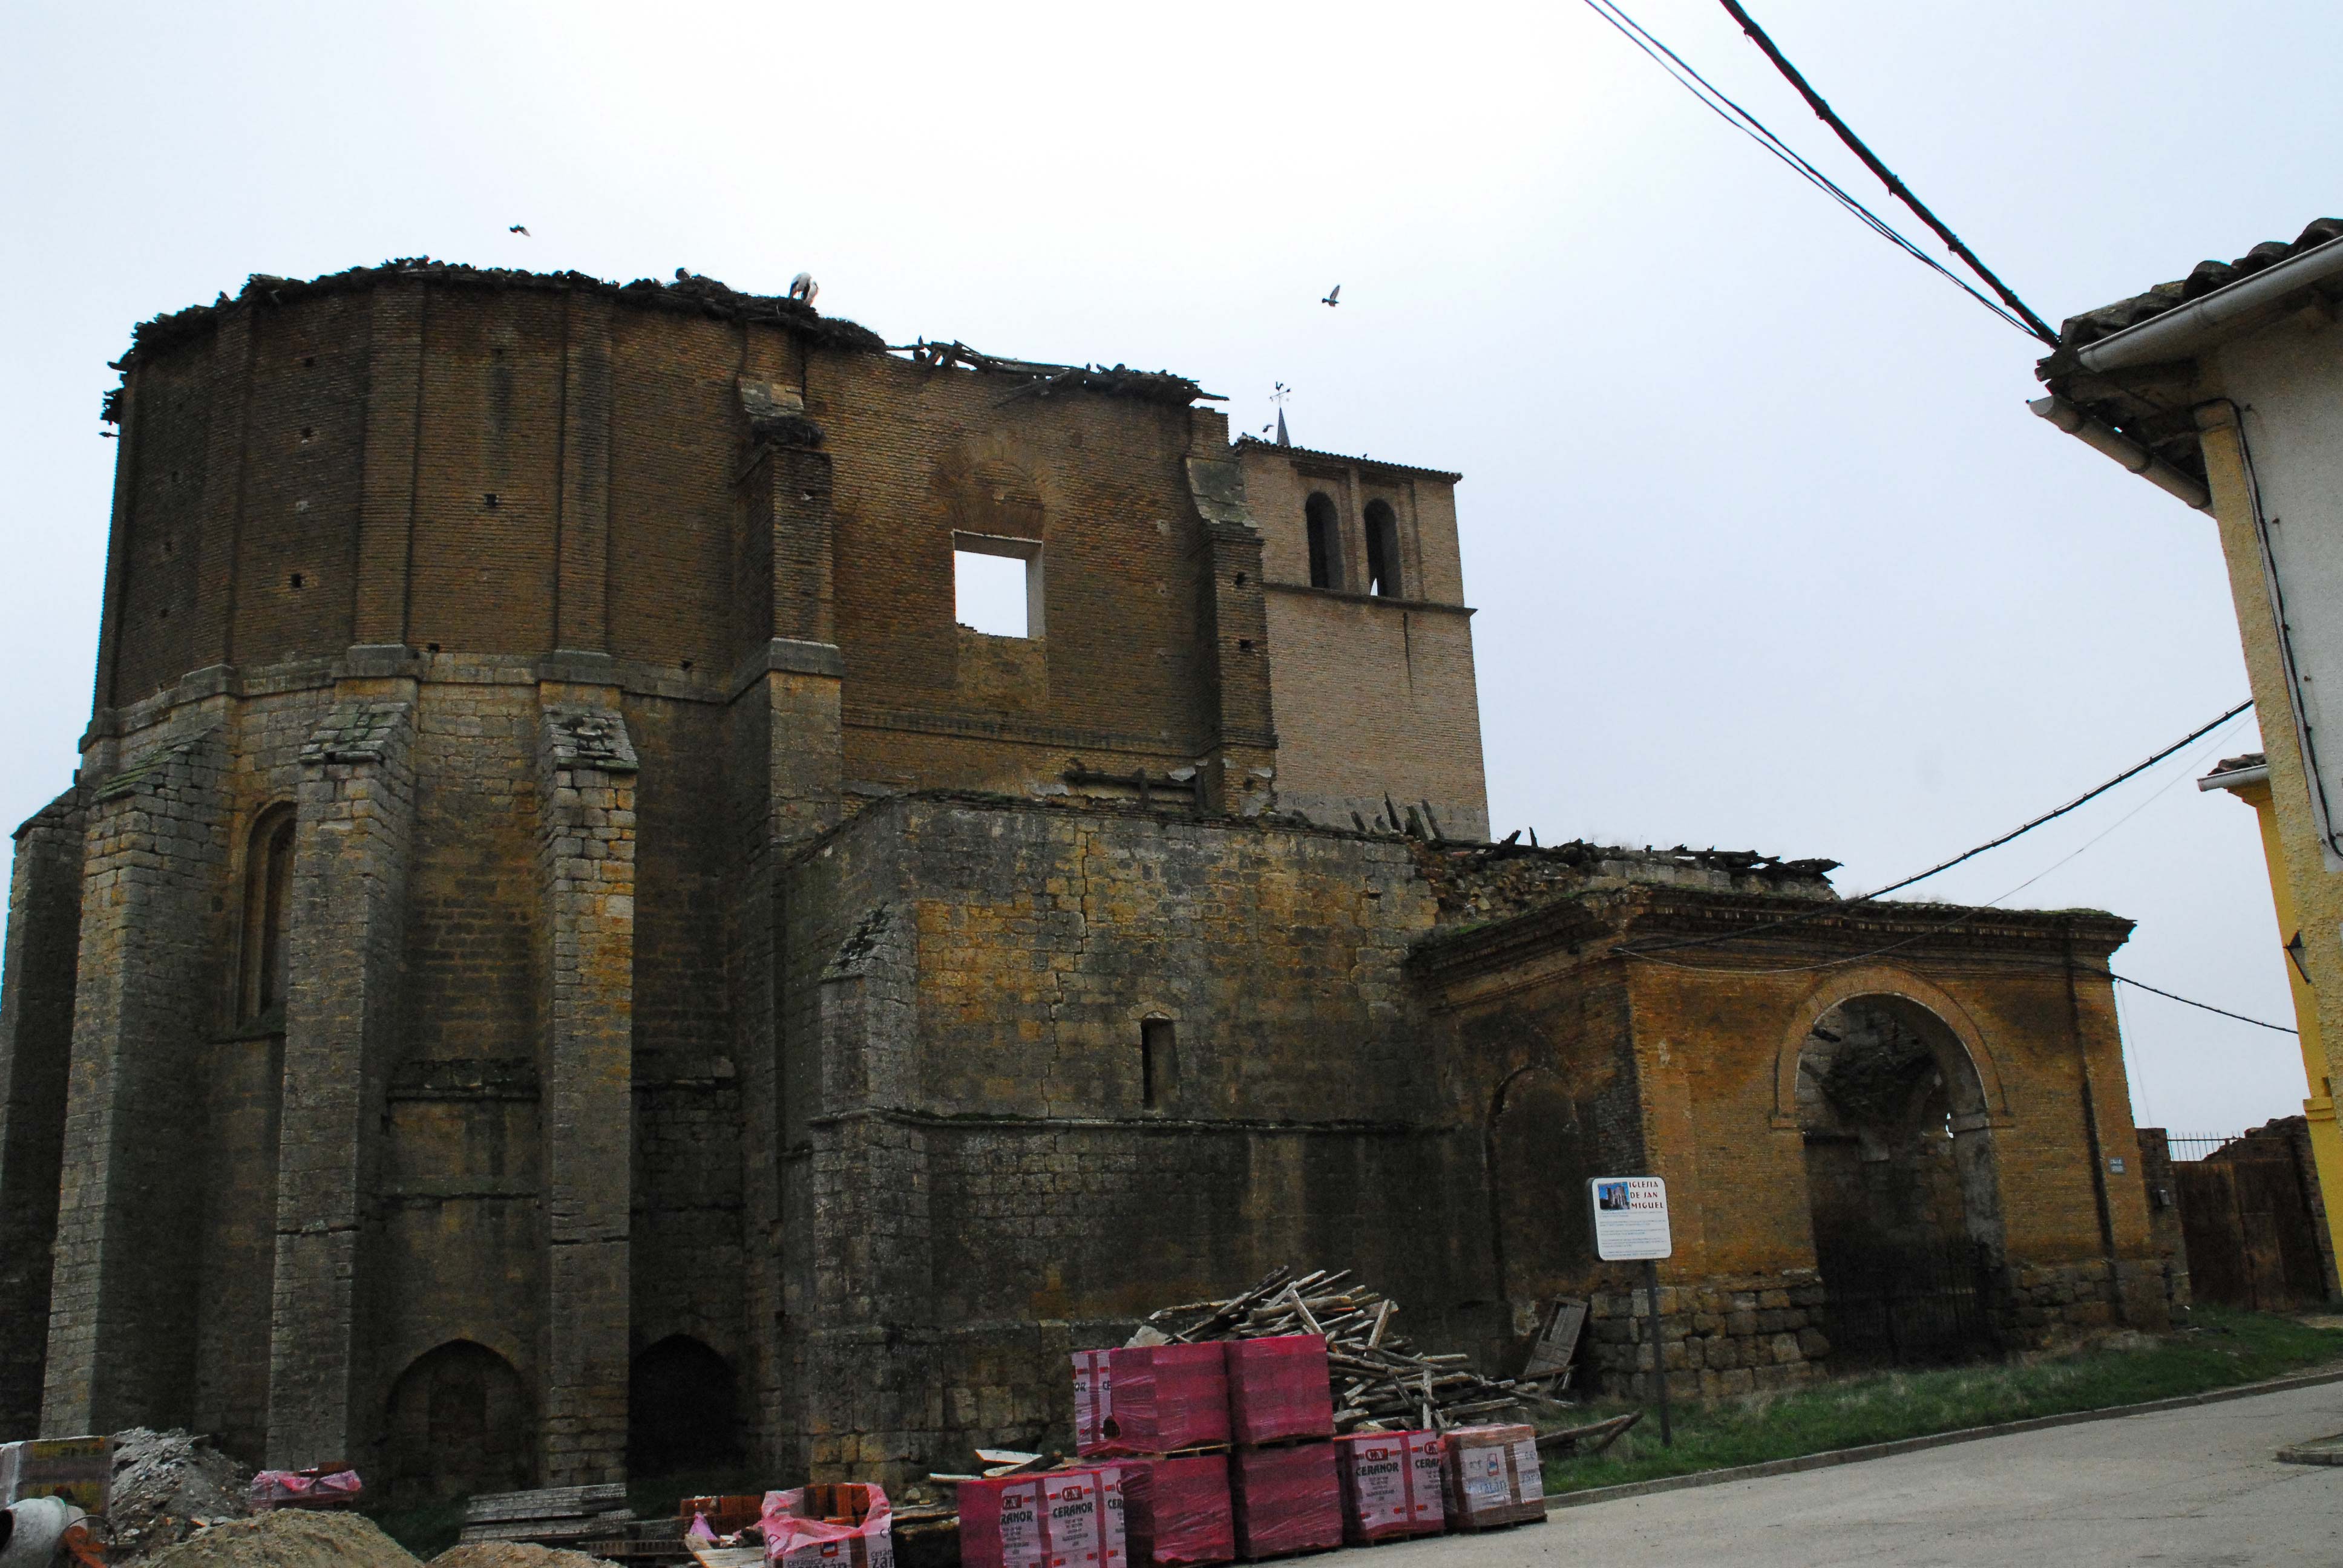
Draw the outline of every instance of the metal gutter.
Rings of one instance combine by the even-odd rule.
[[[2218,789],[2232,789],[2268,782],[2269,769],[2267,762],[2255,766],[2218,771],[2197,779],[2199,792]]]
[[[2028,402],[2030,411],[2115,460],[2130,472],[2141,476],[2197,510],[2210,511],[2210,495],[2206,486],[2062,397],[2051,396]]]
[[[2322,244],[2080,349],[2077,358],[2083,368],[2096,373],[2188,357],[2246,315],[2311,284],[2343,272],[2343,236]]]

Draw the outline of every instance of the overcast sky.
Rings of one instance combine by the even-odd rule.
[[[132,324],[269,273],[303,276],[409,254],[632,279],[687,267],[761,292],[813,271],[823,307],[890,336],[956,337],[1011,357],[1172,367],[1228,395],[1240,427],[1264,424],[1280,379],[1298,443],[1457,470],[1494,823],[1542,835],[1835,857],[1850,893],[1906,875],[2060,803],[2245,698],[2247,689],[2213,524],[2026,414],[2038,347],[1885,244],[1708,114],[1583,6],[1144,5],[0,5],[0,464],[8,497],[0,577],[0,816],[15,823],[67,785],[88,709],[114,452],[96,414]],[[2052,323],[2341,210],[2343,7],[2308,0],[2228,14],[2168,0],[1927,5],[1750,0],[1757,17],[1876,149]],[[2216,757],[2258,747],[2250,715],[2140,781],[1916,893],[2118,911],[2139,921],[2119,970],[2247,1013],[2291,1020],[2252,813],[2191,781]],[[2228,1131],[2298,1110],[2305,1087],[2294,1041],[2131,991],[2123,999],[2136,1116],[2179,1131]],[[1634,0],[1636,16],[1865,200],[1884,198],[1713,3]]]

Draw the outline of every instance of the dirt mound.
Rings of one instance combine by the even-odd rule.
[[[244,1518],[249,1512],[247,1497],[250,1472],[190,1432],[134,1428],[116,1433],[106,1515],[113,1544],[108,1557],[116,1563],[157,1551],[185,1538],[196,1525]]]
[[[146,1557],[144,1568],[417,1568],[417,1562],[370,1521],[358,1514],[287,1509],[215,1525]]]
[[[431,1560],[427,1568],[612,1568],[606,1561],[584,1553],[529,1543],[505,1542],[482,1542],[456,1545]]]

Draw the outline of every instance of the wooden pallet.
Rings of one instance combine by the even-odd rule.
[[[1547,1513],[1542,1509],[1534,1515],[1479,1523],[1469,1523],[1452,1517],[1447,1523],[1448,1532],[1462,1533],[1483,1533],[1521,1526],[1546,1523],[1548,1516]]]
[[[625,1506],[625,1486],[618,1483],[596,1484],[480,1495],[468,1502],[460,1542],[514,1541],[532,1543],[569,1545],[591,1537],[608,1537],[621,1534],[631,1517]]]

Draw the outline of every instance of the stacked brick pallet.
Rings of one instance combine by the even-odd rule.
[[[1545,1515],[1534,1434],[1526,1426],[1336,1434],[1327,1341],[1317,1333],[1081,1352],[1075,1354],[1077,1448],[1081,1457],[1121,1483],[1131,1568],[1192,1568],[1235,1560],[1252,1561],[1519,1522]],[[972,1538],[963,1503],[963,1541]]]

